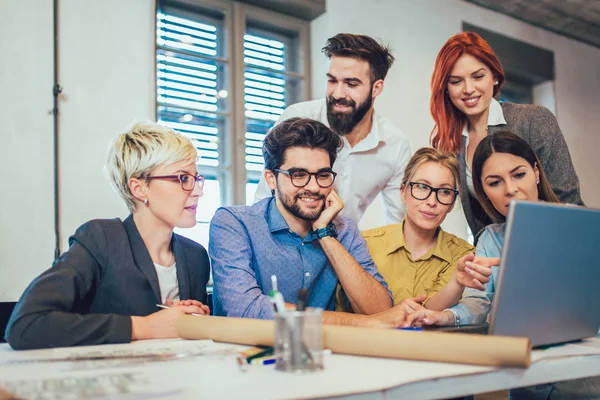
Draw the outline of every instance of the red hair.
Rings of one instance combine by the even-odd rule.
[[[469,54],[487,66],[491,71],[498,84],[494,86],[493,96],[497,95],[505,77],[501,63],[488,43],[478,34],[471,32],[463,32],[450,38],[441,49],[437,57],[431,81],[431,88],[430,111],[434,120],[435,124],[430,137],[431,143],[434,148],[449,152],[458,153],[462,142],[462,131],[467,119],[465,115],[454,106],[447,93],[448,78],[458,59],[464,54]]]

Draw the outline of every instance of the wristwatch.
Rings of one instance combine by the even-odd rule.
[[[309,232],[308,237],[309,235],[309,240],[312,241],[320,239],[324,237],[330,236],[334,238],[337,238],[338,234],[334,224],[330,222],[330,224],[323,228],[322,228]]]

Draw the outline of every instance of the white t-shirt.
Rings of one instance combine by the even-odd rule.
[[[154,263],[155,268],[157,273],[159,283],[161,300],[162,304],[166,304],[166,300],[170,299],[175,302],[179,300],[179,292],[177,276],[176,263],[169,267],[167,267]]]
[[[404,217],[405,211],[400,195],[400,187],[405,168],[412,154],[410,148],[409,142],[405,135],[387,119],[374,111],[372,128],[370,133],[352,148],[347,139],[343,137],[343,145],[333,166],[333,170],[338,174],[333,187],[344,202],[344,207],[340,214],[352,219],[358,224],[368,207],[379,193],[381,193],[385,208],[385,219],[387,224],[400,223]],[[284,111],[278,120],[277,125],[285,120],[296,117],[308,118],[316,120],[328,126],[326,100],[322,99],[293,104]],[[263,176],[262,176],[255,195],[254,202],[271,196],[271,192]]]

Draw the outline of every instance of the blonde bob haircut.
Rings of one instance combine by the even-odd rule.
[[[129,180],[133,178],[144,179],[149,176],[154,169],[160,166],[165,166],[184,161],[195,162],[198,157],[196,149],[189,139],[171,129],[150,121],[137,122],[129,131],[120,134],[109,144],[105,171],[115,189],[124,200],[130,212],[134,212],[136,207],[135,200],[129,189]]]
[[[428,162],[433,162],[442,165],[450,170],[454,178],[454,190],[458,190],[460,183],[459,163],[452,153],[443,151],[429,147],[424,147],[417,150],[411,158],[405,169],[401,187],[403,188],[410,182],[417,171],[422,165]]]

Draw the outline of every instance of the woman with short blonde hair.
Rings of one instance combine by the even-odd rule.
[[[208,314],[206,286],[209,276],[209,262],[206,250],[199,244],[173,233],[175,227],[187,228],[195,225],[198,199],[202,196],[204,179],[196,170],[197,151],[189,139],[174,131],[152,122],[141,122],[119,136],[110,144],[105,170],[116,190],[124,200],[131,214],[125,219],[96,219],[83,224],[69,240],[70,248],[54,262],[53,266],[34,280],[25,291],[15,308],[7,327],[6,339],[14,349],[27,349],[128,342],[139,339],[176,337],[175,320],[185,314]],[[162,304],[171,308],[158,311]]]

